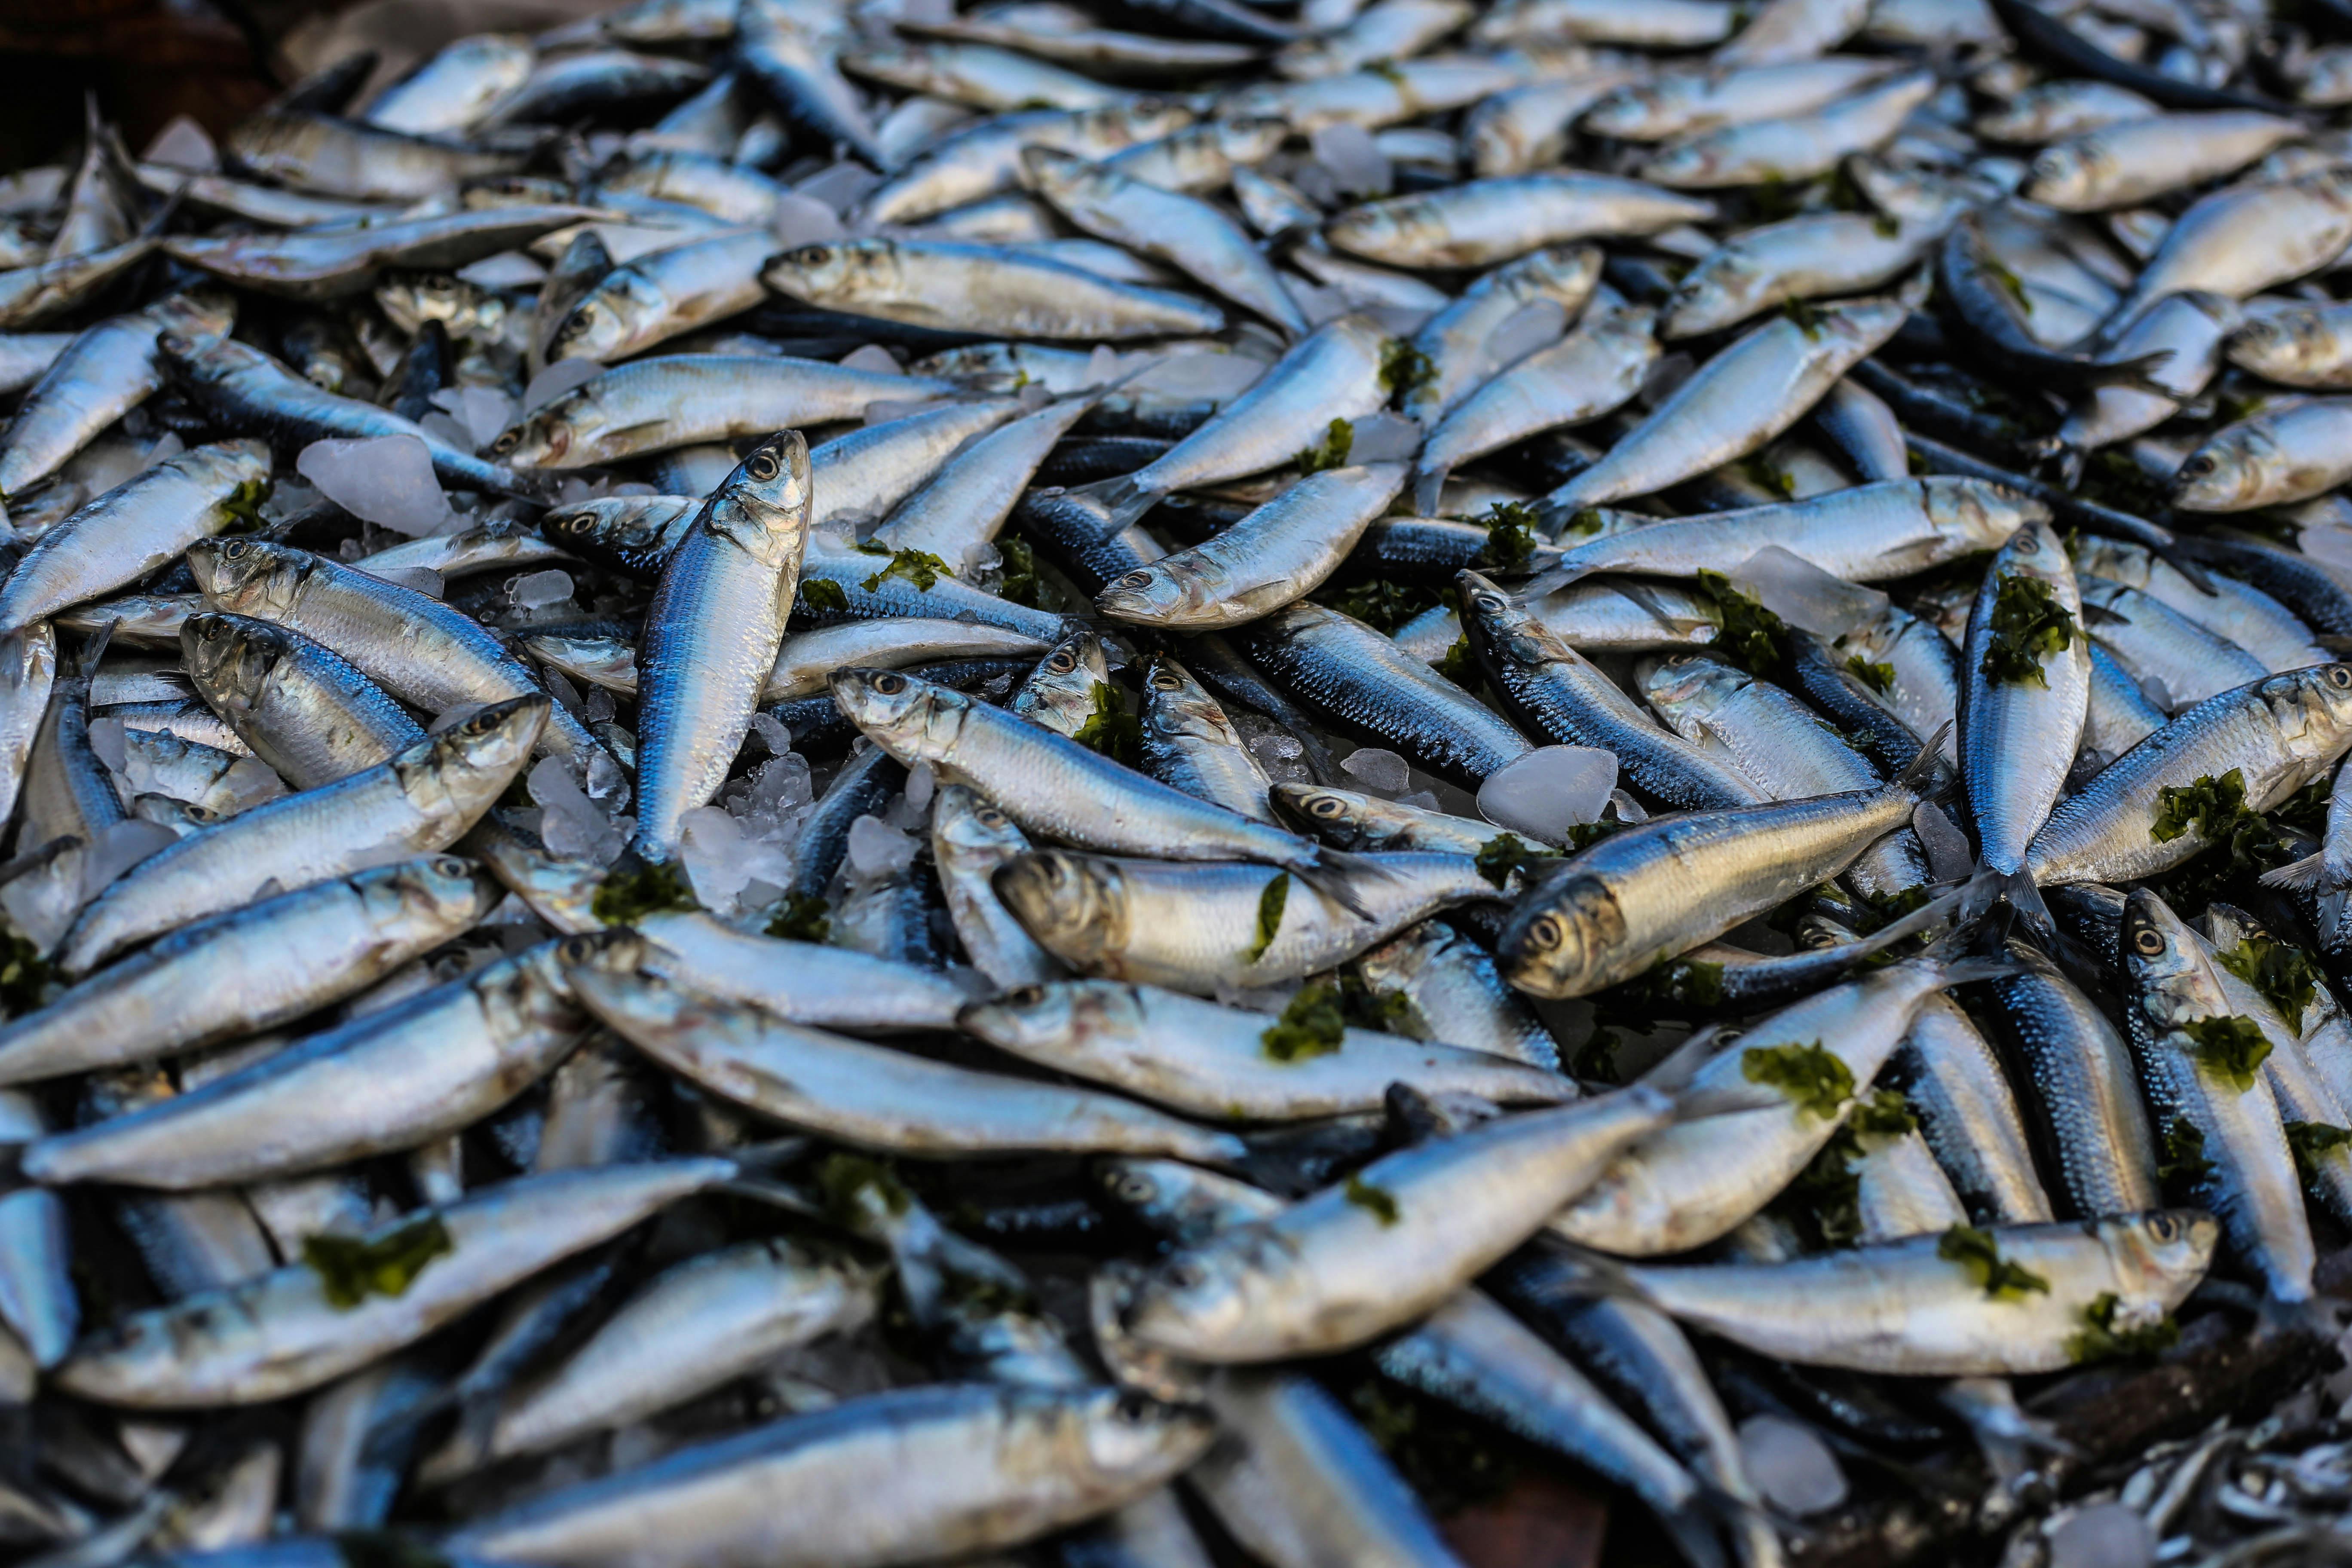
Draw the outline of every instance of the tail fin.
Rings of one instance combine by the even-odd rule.
[[[1072,487],[1067,493],[1087,498],[1103,507],[1110,521],[1098,538],[1108,540],[1138,521],[1167,493],[1139,482],[1137,474],[1120,475],[1083,486]]]
[[[2263,886],[2294,891],[2310,891],[2317,889],[2323,882],[2325,856],[2324,850],[2263,873],[2258,879]]]
[[[2007,903],[2045,949],[2055,943],[2058,929],[2029,871],[2001,872],[1982,864],[1963,890],[1963,920],[1973,921],[1984,919],[2003,903]]]
[[[1338,903],[1358,918],[1370,921],[1375,918],[1360,895],[1344,880],[1350,872],[1372,868],[1371,858],[1313,846],[1304,859],[1283,868],[1319,894]]]
[[[2168,349],[2102,365],[2089,378],[2092,384],[2123,386],[2176,403],[2181,399],[2177,392],[2152,379],[2153,373],[2168,364],[2174,356],[2174,351]]]
[[[1599,1300],[1631,1300],[1662,1310],[1627,1267],[1617,1260],[1567,1241],[1549,1232],[1540,1233],[1502,1266],[1514,1298],[1553,1307]]]
[[[1414,479],[1413,499],[1416,510],[1423,516],[1435,516],[1444,486],[1450,476],[1451,468],[1423,468],[1417,469]]]
[[[1942,759],[1943,746],[1953,727],[1952,721],[1947,721],[1927,737],[1911,762],[1894,782],[1894,786],[1922,801],[1935,801],[1950,793],[1957,784],[1956,777],[1945,765]]]

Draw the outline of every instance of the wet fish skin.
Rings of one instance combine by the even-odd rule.
[[[522,167],[522,155],[499,150],[478,149],[323,115],[265,112],[240,121],[228,134],[223,147],[236,168],[322,195],[386,202],[410,202],[449,195],[463,181],[499,178]]]
[[[1267,800],[1270,780],[1218,702],[1181,665],[1164,654],[1155,657],[1145,676],[1141,719],[1143,768],[1161,782],[1247,816],[1272,824],[1279,823]]]
[[[1417,461],[1413,500],[1423,510],[1435,510],[1453,468],[1539,431],[1587,423],[1625,405],[1638,392],[1660,357],[1653,309],[1592,310],[1563,339],[1524,358],[1469,393],[1431,429]]]
[[[951,331],[1095,342],[1214,332],[1226,325],[1223,310],[1171,290],[1113,281],[1068,265],[1003,247],[867,237],[807,245],[773,256],[760,275],[769,288],[813,305]]]
[[[339,656],[286,627],[240,616],[205,610],[188,617],[181,632],[184,665],[206,703],[224,718],[258,757],[297,789],[314,788],[384,761],[425,739],[424,731],[398,703]]]
[[[1429,1039],[1555,1071],[1560,1067],[1558,1043],[1529,1005],[1501,979],[1491,952],[1442,921],[1424,921],[1358,958],[1359,973],[1375,994],[1402,995],[1410,1005],[1413,1031]]]
[[[2288,385],[2331,392],[2352,387],[2352,338],[2347,338],[2346,312],[2327,307],[2297,303],[2250,315],[2229,333],[2222,348],[2230,363],[2268,380]]]
[[[1564,324],[1584,309],[1599,281],[1601,256],[1596,247],[1567,244],[1541,247],[1475,279],[1450,304],[1434,313],[1413,336],[1413,345],[1433,365],[1433,374],[1407,389],[1399,404],[1405,414],[1430,428],[1490,374],[1509,366],[1489,364],[1489,342],[1496,332],[1520,311],[1545,300],[1559,308]]]
[[[1712,202],[1667,191],[1654,184],[1596,174],[1550,172],[1467,182],[1423,194],[1383,199],[1345,210],[1326,224],[1325,237],[1334,247],[1375,262],[1405,268],[1490,267],[1543,247],[1588,237],[1646,235],[1681,224],[1706,221],[1716,214]]]
[[[123,1318],[101,1332],[86,1338],[54,1376],[80,1397],[129,1408],[180,1409],[267,1402],[315,1388],[418,1339],[550,1263],[622,1232],[675,1201],[736,1174],[731,1161],[692,1159],[521,1177],[439,1210],[427,1211],[447,1231],[452,1251],[425,1266],[402,1295],[371,1297],[349,1310],[329,1304],[320,1275],[299,1262]],[[378,1239],[419,1216],[403,1215],[370,1233]]]
[[[240,288],[311,302],[341,300],[367,291],[385,267],[457,268],[521,247],[542,235],[594,216],[594,208],[550,205],[501,206],[339,228],[331,226],[286,234],[169,237],[161,246],[165,255]]]
[[[2018,1100],[1992,1049],[1970,1018],[1948,995],[1938,995],[1925,1005],[1892,1063],[1903,1091],[1918,1120],[1927,1143],[1977,1224],[2046,1224],[2054,1215],[2036,1169]],[[2035,1077],[2027,1082],[2037,1087],[2047,1081]]]
[[[2085,574],[2079,577],[2085,605],[2119,618],[2111,621],[2101,616],[2091,627],[2092,638],[2147,690],[2164,698],[2160,705],[2168,712],[2179,710],[2218,692],[2265,677],[2270,670],[2254,654],[2200,626],[2142,591]]]
[[[465,131],[477,123],[498,101],[527,79],[534,53],[528,42],[510,34],[483,34],[464,37],[445,47],[406,77],[375,96],[362,117],[366,122],[391,130],[422,135]]]
[[[870,540],[874,546],[893,551],[922,550],[966,572],[978,551],[995,538],[1040,466],[1067,432],[1091,411],[1096,400],[1084,395],[1061,400],[1017,416],[977,437],[944,462],[934,476],[899,503]]]
[[[1280,814],[1339,848],[1360,853],[1417,850],[1474,857],[1506,831],[1478,819],[1459,817],[1345,789],[1282,781],[1273,784],[1268,797]]]
[[[638,831],[633,847],[649,860],[666,859],[677,851],[681,816],[709,802],[723,783],[781,647],[810,527],[810,464],[806,440],[796,431],[783,431],[761,445],[709,499],[664,567],[648,610],[641,646],[637,773]]]
[[[1334,1052],[1294,1060],[1277,1059],[1262,1043],[1271,1017],[1151,987],[1091,979],[1022,988],[963,1008],[958,1026],[1009,1054],[1049,1069],[1107,1085],[1192,1116],[1284,1121],[1377,1110],[1391,1083],[1404,1083],[1425,1093],[1465,1093],[1504,1104],[1553,1103],[1576,1098],[1575,1085],[1556,1074],[1482,1053],[1364,1029],[1349,1029]]]
[[[1043,1390],[974,1384],[938,1384],[867,1395],[675,1453],[665,1460],[553,1492],[463,1526],[447,1540],[454,1549],[509,1563],[555,1558],[583,1565],[839,1568],[1010,1547],[1138,1499],[1193,1461],[1214,1433],[1207,1415],[1136,1401],[1114,1389]]]
[[[2117,304],[2102,331],[2112,338],[2165,294],[2205,290],[2240,300],[2312,271],[2333,259],[2352,238],[2352,173],[2335,170],[2271,184],[2249,181],[2221,187],[2193,203],[2168,229],[2126,298]]]
[[[1743,122],[1704,132],[1666,147],[1643,165],[1643,177],[1657,184],[1676,189],[1711,189],[1751,184],[1767,179],[1801,180],[1825,173],[1848,155],[1874,150],[1894,136],[1906,118],[1936,89],[1931,73],[1906,72],[1867,86],[1852,96],[1801,114]]]
[[[773,938],[741,931],[699,911],[662,911],[641,918],[634,928],[651,947],[635,960],[638,967],[706,994],[753,1007],[788,1022],[864,1033],[949,1028],[969,995],[949,977],[848,949]]]
[[[279,1026],[374,983],[469,928],[488,913],[503,891],[462,858],[444,857],[403,862],[320,883],[192,924],[69,989],[48,1005],[11,1020],[0,1032],[0,1081],[21,1082],[139,1061]]]
[[[270,622],[311,639],[351,663],[393,696],[436,715],[467,703],[497,702],[542,693],[535,673],[478,622],[438,600],[308,552],[255,538],[202,541],[187,551],[187,562],[210,609]],[[539,741],[541,753],[567,756],[583,768],[602,745],[569,710],[554,707]]]
[[[1341,874],[1345,890],[1370,912],[1362,916],[1295,879],[1286,887],[1280,921],[1263,952],[1253,952],[1255,933],[1272,883],[1284,874],[1257,866],[1118,859],[1047,849],[1016,858],[994,874],[996,894],[1040,945],[1080,975],[1130,981],[1197,995],[1282,984],[1329,970],[1444,908],[1494,898],[1496,890],[1467,856],[1435,853],[1384,854],[1360,858]]]
[[[268,883],[296,887],[446,847],[463,834],[519,773],[552,703],[533,694],[498,703],[379,766],[323,787],[270,802],[180,841],[143,862],[86,909],[68,933],[58,963],[78,976],[129,944],[237,906]]]
[[[2075,753],[2089,700],[2089,655],[2082,626],[2082,596],[2070,563],[2054,531],[2045,521],[2021,527],[1998,552],[1978,593],[1964,646],[1962,719],[1958,737],[1961,774],[1979,832],[1981,862],[2003,879],[2014,879],[2027,868],[2029,848],[2056,804]],[[2042,674],[2041,681],[1998,679],[1989,671],[2000,595],[2012,578],[2041,584],[2053,603],[2073,617],[2063,647],[2054,652],[2027,649]]]
[[[2021,194],[2028,199],[2064,212],[2084,212],[2141,205],[2170,192],[2202,184],[2234,172],[2300,133],[2302,128],[2292,119],[2246,110],[2210,110],[2137,117],[2090,129],[2043,149],[2034,159]]]
[[[760,270],[775,249],[775,240],[761,231],[692,239],[611,268],[583,292],[551,332],[545,352],[550,363],[577,357],[605,363],[639,353],[665,341],[751,308],[764,298]]]
[[[1061,966],[1035,944],[995,895],[991,880],[996,869],[1032,847],[1025,835],[1002,812],[964,786],[950,784],[935,796],[931,831],[933,856],[952,922],[969,957],[992,984],[1003,989],[1045,984],[1061,977]]]
[[[1171,133],[1193,122],[1194,112],[1176,99],[1139,98],[1125,104],[1083,110],[1042,110],[996,116],[954,133],[924,151],[867,195],[861,210],[865,220],[877,224],[910,224],[1020,186],[1022,152],[1029,146],[1047,147],[1095,160]]]
[[[75,335],[40,364],[0,447],[0,495],[15,495],[52,474],[130,408],[139,405],[163,383],[155,348],[157,337],[167,329],[194,341],[226,333],[236,319],[233,300],[207,288],[169,296],[140,310],[108,319]]]
[[[1676,340],[1722,330],[1789,300],[1861,292],[1893,280],[1919,258],[1935,235],[1930,227],[1858,214],[1828,213],[1789,218],[1734,235],[1700,260],[1679,284],[1663,316],[1661,336]]]
[[[843,28],[835,16],[803,11],[773,0],[754,0],[738,8],[734,58],[744,77],[768,98],[782,116],[821,145],[844,144],[875,168],[889,168],[872,126],[838,67]]]
[[[2172,504],[2187,511],[2233,512],[2303,500],[2333,489],[2352,473],[2352,465],[2342,455],[2347,433],[2352,433],[2352,399],[2314,397],[2227,426],[2209,437],[2183,461],[2172,485]]]

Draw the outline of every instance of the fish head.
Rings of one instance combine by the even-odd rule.
[[[1109,683],[1108,654],[1099,636],[1091,631],[1079,629],[1057,643],[1022,682],[1016,697],[1025,694],[1031,706],[1066,698],[1083,710],[1091,700],[1095,687]]]
[[[903,671],[866,668],[835,671],[828,679],[836,708],[866,734],[903,763],[939,762],[952,744],[971,700],[963,694]]]
[[[215,286],[205,283],[162,300],[149,309],[163,329],[173,331],[194,344],[219,340],[228,332],[236,322],[236,310],[234,295]]]
[[[2253,317],[2244,321],[2228,335],[2225,351],[2231,363],[2259,374],[2298,369],[2306,353],[2302,333],[2297,331],[2298,318],[2286,315]]]
[[[2026,199],[2066,210],[2078,209],[2092,199],[2096,186],[2105,176],[2109,163],[2096,141],[2079,138],[2042,149],[2032,161],[2022,193]]]
[[[1522,602],[1478,573],[1465,570],[1457,575],[1462,624],[1474,649],[1494,653],[1517,664],[1570,660],[1575,658]]]
[[[1131,987],[1116,982],[1083,981],[1022,986],[965,1007],[958,1015],[958,1026],[1001,1047],[1020,1054],[1024,1049],[1076,1051],[1091,1056],[1095,1040],[1133,1039],[1145,1027],[1141,1000]]]
[[[1643,699],[1659,710],[1696,708],[1702,712],[1712,709],[1752,681],[1745,672],[1705,654],[1685,651],[1644,658],[1634,666],[1635,682]]]
[[[1598,247],[1588,244],[1561,244],[1543,247],[1506,268],[1513,295],[1526,304],[1548,299],[1572,311],[1589,297],[1600,278],[1603,255]]]
[[[1145,678],[1145,709],[1142,722],[1158,732],[1170,735],[1198,734],[1237,744],[1239,738],[1222,707],[1181,664],[1164,652],[1154,655]]]
[[[1020,828],[1002,810],[965,784],[949,784],[937,791],[933,815],[935,836],[950,847],[969,852],[1012,854],[1026,850],[1030,845]]]
[[[468,284],[450,274],[416,271],[389,273],[373,292],[379,308],[403,333],[413,338],[426,321],[438,321],[447,327],[461,318],[469,303]]]
[[[181,644],[188,674],[207,703],[215,707],[249,708],[264,690],[280,658],[291,651],[288,634],[270,623],[221,612],[201,611],[190,616],[182,625]]]
[[[567,979],[582,970],[614,975],[634,974],[645,967],[654,953],[654,944],[634,929],[614,926],[602,931],[568,934],[546,944],[548,958]]]
[[[550,363],[574,357],[602,362],[625,354],[643,341],[643,335],[677,306],[655,281],[640,271],[625,266],[606,276],[577,303],[557,329],[547,348]]]
[[[2290,753],[2304,764],[2310,777],[2333,765],[2345,751],[2347,737],[2352,737],[2352,663],[2333,663],[2299,669],[2270,678],[2263,692],[2280,722],[2280,733]]]
[[[2230,511],[2258,504],[2270,487],[2269,474],[2280,462],[2275,441],[2259,421],[2238,424],[2221,430],[2184,460],[2171,482],[2171,502],[2185,510]]]
[[[1021,153],[1021,176],[1024,186],[1047,195],[1076,194],[1090,181],[1099,178],[1092,165],[1083,159],[1050,147],[1030,146]]]
[[[1733,147],[1724,132],[1706,132],[1654,154],[1643,166],[1639,177],[1652,184],[1667,186],[1706,186],[1721,183],[1721,172]]]
[[[1405,992],[1425,965],[1454,940],[1445,929],[1435,921],[1425,921],[1410,927],[1392,939],[1360,955],[1357,963],[1361,980],[1376,991]]]
[[[1268,798],[1278,813],[1314,835],[1341,848],[1375,849],[1402,831],[1408,822],[1400,809],[1368,795],[1323,785],[1285,781],[1273,783]]]
[[[1583,116],[1581,124],[1593,132],[1609,137],[1633,137],[1654,129],[1670,99],[1687,89],[1687,79],[1669,75],[1655,80],[1629,84],[1612,90]]]
[[[1452,237],[1444,214],[1418,197],[1405,196],[1370,201],[1340,212],[1323,229],[1329,245],[1369,257],[1401,247],[1415,251],[1443,251]]]
[[[1129,922],[1123,879],[1115,862],[1063,851],[1034,851],[1013,858],[992,875],[991,885],[999,899],[1039,944],[1075,967],[1090,968],[1126,945]]]
[[[2151,1326],[2200,1279],[2210,1266],[2221,1237],[2220,1221],[2200,1209],[2166,1209],[2105,1217],[2090,1223],[2122,1279],[2140,1285],[2119,1306],[2116,1326],[2124,1327],[2126,1313],[2136,1315],[2129,1326]]]
[[[2142,888],[2131,892],[2126,901],[2122,919],[2120,950],[2137,1005],[2161,1027],[2176,1020],[2207,1016],[2230,1011],[2201,938],[2153,889]]]
[[[1625,931],[1625,919],[1612,890],[1597,878],[1581,874],[1549,886],[1539,883],[1515,910],[1504,927],[1498,951],[1499,969],[1509,984],[1536,997],[1559,998],[1585,994],[1618,957]]]
[[[448,929],[478,922],[504,897],[505,889],[485,866],[457,856],[437,855],[403,862],[364,875],[363,900],[374,910],[406,915],[410,923],[431,929]]]
[[[805,438],[798,430],[783,430],[768,437],[717,487],[703,512],[700,525],[710,532],[729,539],[764,563],[782,571],[798,562],[805,542],[812,494],[809,455]]]
[[[1994,551],[2002,548],[2024,527],[2049,522],[2053,514],[2046,503],[1999,483],[1980,479],[1936,477],[1922,480],[1928,519],[1940,533],[1966,541],[1969,551]]]
[[[584,395],[592,391],[593,383],[558,397],[504,431],[491,444],[488,455],[514,468],[524,469],[562,466],[576,447],[582,449],[581,462],[591,460],[586,451],[597,424],[594,401]]]
[[[1216,1433],[1215,1419],[1206,1409],[1167,1403],[1130,1390],[1102,1388],[1058,1397],[1075,1404],[1071,1417],[1083,1451],[1074,1457],[1097,1485],[1118,1487],[1123,1495],[1136,1486],[1173,1476],[1205,1451]]]
[[[1127,1334],[1152,1347],[1183,1355],[1231,1338],[1262,1315],[1261,1287],[1273,1283],[1268,1272],[1255,1266],[1271,1247],[1255,1226],[1223,1232],[1199,1246],[1181,1251],[1139,1280],[1122,1314],[1121,1325]]]
[[[887,239],[842,239],[800,246],[772,258],[761,273],[762,281],[781,293],[816,303],[896,292],[899,266],[898,247]]]
[[[1731,323],[1747,306],[1759,277],[1755,264],[1736,251],[1727,249],[1693,269],[1665,303],[1660,326],[1662,335],[1668,338],[1694,336]]]
[[[1078,141],[1111,147],[1128,145],[1165,137],[1193,123],[1200,116],[1196,110],[1182,100],[1157,95],[1139,95],[1124,101],[1077,111],[1076,118]],[[1255,117],[1237,113],[1231,118],[1244,120]]]
[[[1118,619],[1150,624],[1181,613],[1211,593],[1199,572],[1184,570],[1187,563],[1171,559],[1155,562],[1118,577],[1102,590],[1097,599],[1097,608],[1104,615]]]
[[[290,611],[317,562],[310,552],[266,540],[235,537],[202,539],[188,548],[185,559],[208,607],[269,620]]]
[[[463,816],[476,816],[502,793],[525,763],[551,714],[553,700],[542,692],[530,692],[490,704],[393,760],[393,765],[413,777],[417,764],[438,777],[442,791]]]
[[[1238,164],[1255,164],[1277,153],[1290,132],[1287,120],[1276,117],[1245,117],[1215,122],[1208,129],[1216,147],[1225,158]]]

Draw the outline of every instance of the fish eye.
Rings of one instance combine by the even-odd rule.
[[[520,431],[518,427],[502,433],[492,445],[490,449],[493,454],[503,455],[515,449],[520,443],[521,437]]]
[[[2339,689],[2352,689],[2352,667],[2340,664],[2329,666],[2326,678],[2330,685]]]
[[[439,857],[434,861],[435,870],[445,876],[457,877],[467,875],[470,868],[468,862],[454,857]]]
[[[2160,1212],[2152,1215],[2148,1221],[2148,1232],[2157,1241],[2168,1243],[2176,1239],[2179,1235],[2180,1227],[2177,1220],[2169,1214]]]
[[[872,689],[885,696],[898,695],[908,688],[905,679],[894,673],[886,672],[873,677],[871,683]]]
[[[246,541],[233,540],[223,546],[222,554],[225,559],[232,561],[240,560],[247,553],[249,548]]]
[[[1145,571],[1136,571],[1129,574],[1120,578],[1117,585],[1135,589],[1149,587],[1154,580],[1151,573]]]
[[[2216,460],[2210,455],[2201,453],[2192,457],[2183,463],[2179,470],[2180,475],[2195,478],[2206,476],[2213,472],[2217,467]]]
[[[569,331],[583,331],[593,326],[596,311],[593,303],[584,303],[574,310],[565,323],[565,330]]]
[[[1122,1173],[1114,1177],[1112,1185],[1115,1195],[1125,1202],[1139,1205],[1151,1199],[1155,1193],[1154,1184],[1147,1177],[1135,1173]]]
[[[831,258],[831,247],[824,245],[812,245],[802,247],[792,254],[791,259],[796,265],[812,267],[823,264]]]
[[[588,962],[595,956],[598,944],[593,936],[583,934],[576,934],[564,939],[558,948],[559,957],[567,963],[581,963]]]
[[[1033,1005],[1044,999],[1045,993],[1043,985],[1026,984],[1006,992],[999,999],[1007,1005],[1024,1007]]]
[[[1345,804],[1335,797],[1319,795],[1308,803],[1307,809],[1311,816],[1328,820],[1340,818],[1345,813]]]
[[[983,826],[992,828],[1001,827],[1006,825],[1008,820],[1002,812],[992,807],[982,807],[975,811],[974,818]]]
[[[781,467],[773,453],[763,450],[754,454],[746,465],[746,472],[754,481],[766,482],[773,480],[781,471]]]
[[[1162,691],[1175,691],[1181,689],[1181,681],[1171,672],[1161,671],[1154,674],[1152,683],[1154,689]]]
[[[2161,933],[2152,928],[2144,928],[2135,934],[2133,941],[2134,949],[2141,954],[2151,956],[2161,953],[2165,950],[2166,942]]]
[[[1478,607],[1483,610],[1491,611],[1498,611],[1506,607],[1507,601],[1500,593],[1482,592],[1475,595]]]
[[[1190,1258],[1181,1258],[1171,1263],[1166,1268],[1166,1279],[1171,1285],[1179,1289],[1190,1289],[1206,1284],[1209,1271],[1200,1262]]]
[[[1054,653],[1047,661],[1047,668],[1054,673],[1066,674],[1076,668],[1077,661],[1076,655],[1066,648]]]
[[[1562,928],[1555,917],[1547,914],[1537,917],[1528,927],[1528,939],[1537,946],[1547,949],[1559,946],[1562,936]]]

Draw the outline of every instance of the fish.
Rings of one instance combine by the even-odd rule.
[[[164,381],[154,344],[166,329],[194,341],[225,333],[235,321],[234,301],[211,290],[198,289],[168,297],[141,310],[108,319],[62,342],[33,370],[28,391],[0,447],[0,497],[19,494],[54,473],[108,426],[151,395]]]
[[[424,731],[390,695],[327,647],[268,621],[207,610],[190,615],[180,632],[185,667],[203,699],[262,761],[297,789],[316,788],[383,762],[425,739]]]
[[[1101,342],[1216,332],[1227,324],[1223,310],[1174,291],[1104,279],[1078,267],[1002,247],[875,238],[805,245],[772,257],[759,275],[768,288],[814,306],[952,331]]]
[[[658,250],[606,270],[583,291],[550,331],[544,355],[551,364],[573,358],[606,363],[633,356],[673,338],[747,310],[765,298],[761,271],[775,247],[768,234],[755,232],[719,234]]]
[[[1796,181],[1824,174],[1847,156],[1874,151],[1894,137],[1906,117],[1935,90],[1936,80],[1930,73],[1907,71],[1866,85],[1852,94],[1809,111],[1731,124],[1670,143],[1641,166],[1643,177],[1654,184],[1676,190],[1714,189],[1768,180]]]
[[[1715,216],[1713,202],[1684,195],[1639,181],[1597,174],[1553,171],[1473,181],[1422,195],[1387,198],[1344,210],[1324,226],[1324,237],[1336,248],[1374,262],[1402,268],[1458,268],[1492,266],[1563,242],[1599,237],[1643,236]]]
[[[499,206],[487,209],[292,234],[167,239],[161,248],[172,258],[239,287],[302,300],[329,301],[366,292],[384,268],[457,268],[528,244],[542,235],[594,216],[593,208],[551,205]]]

